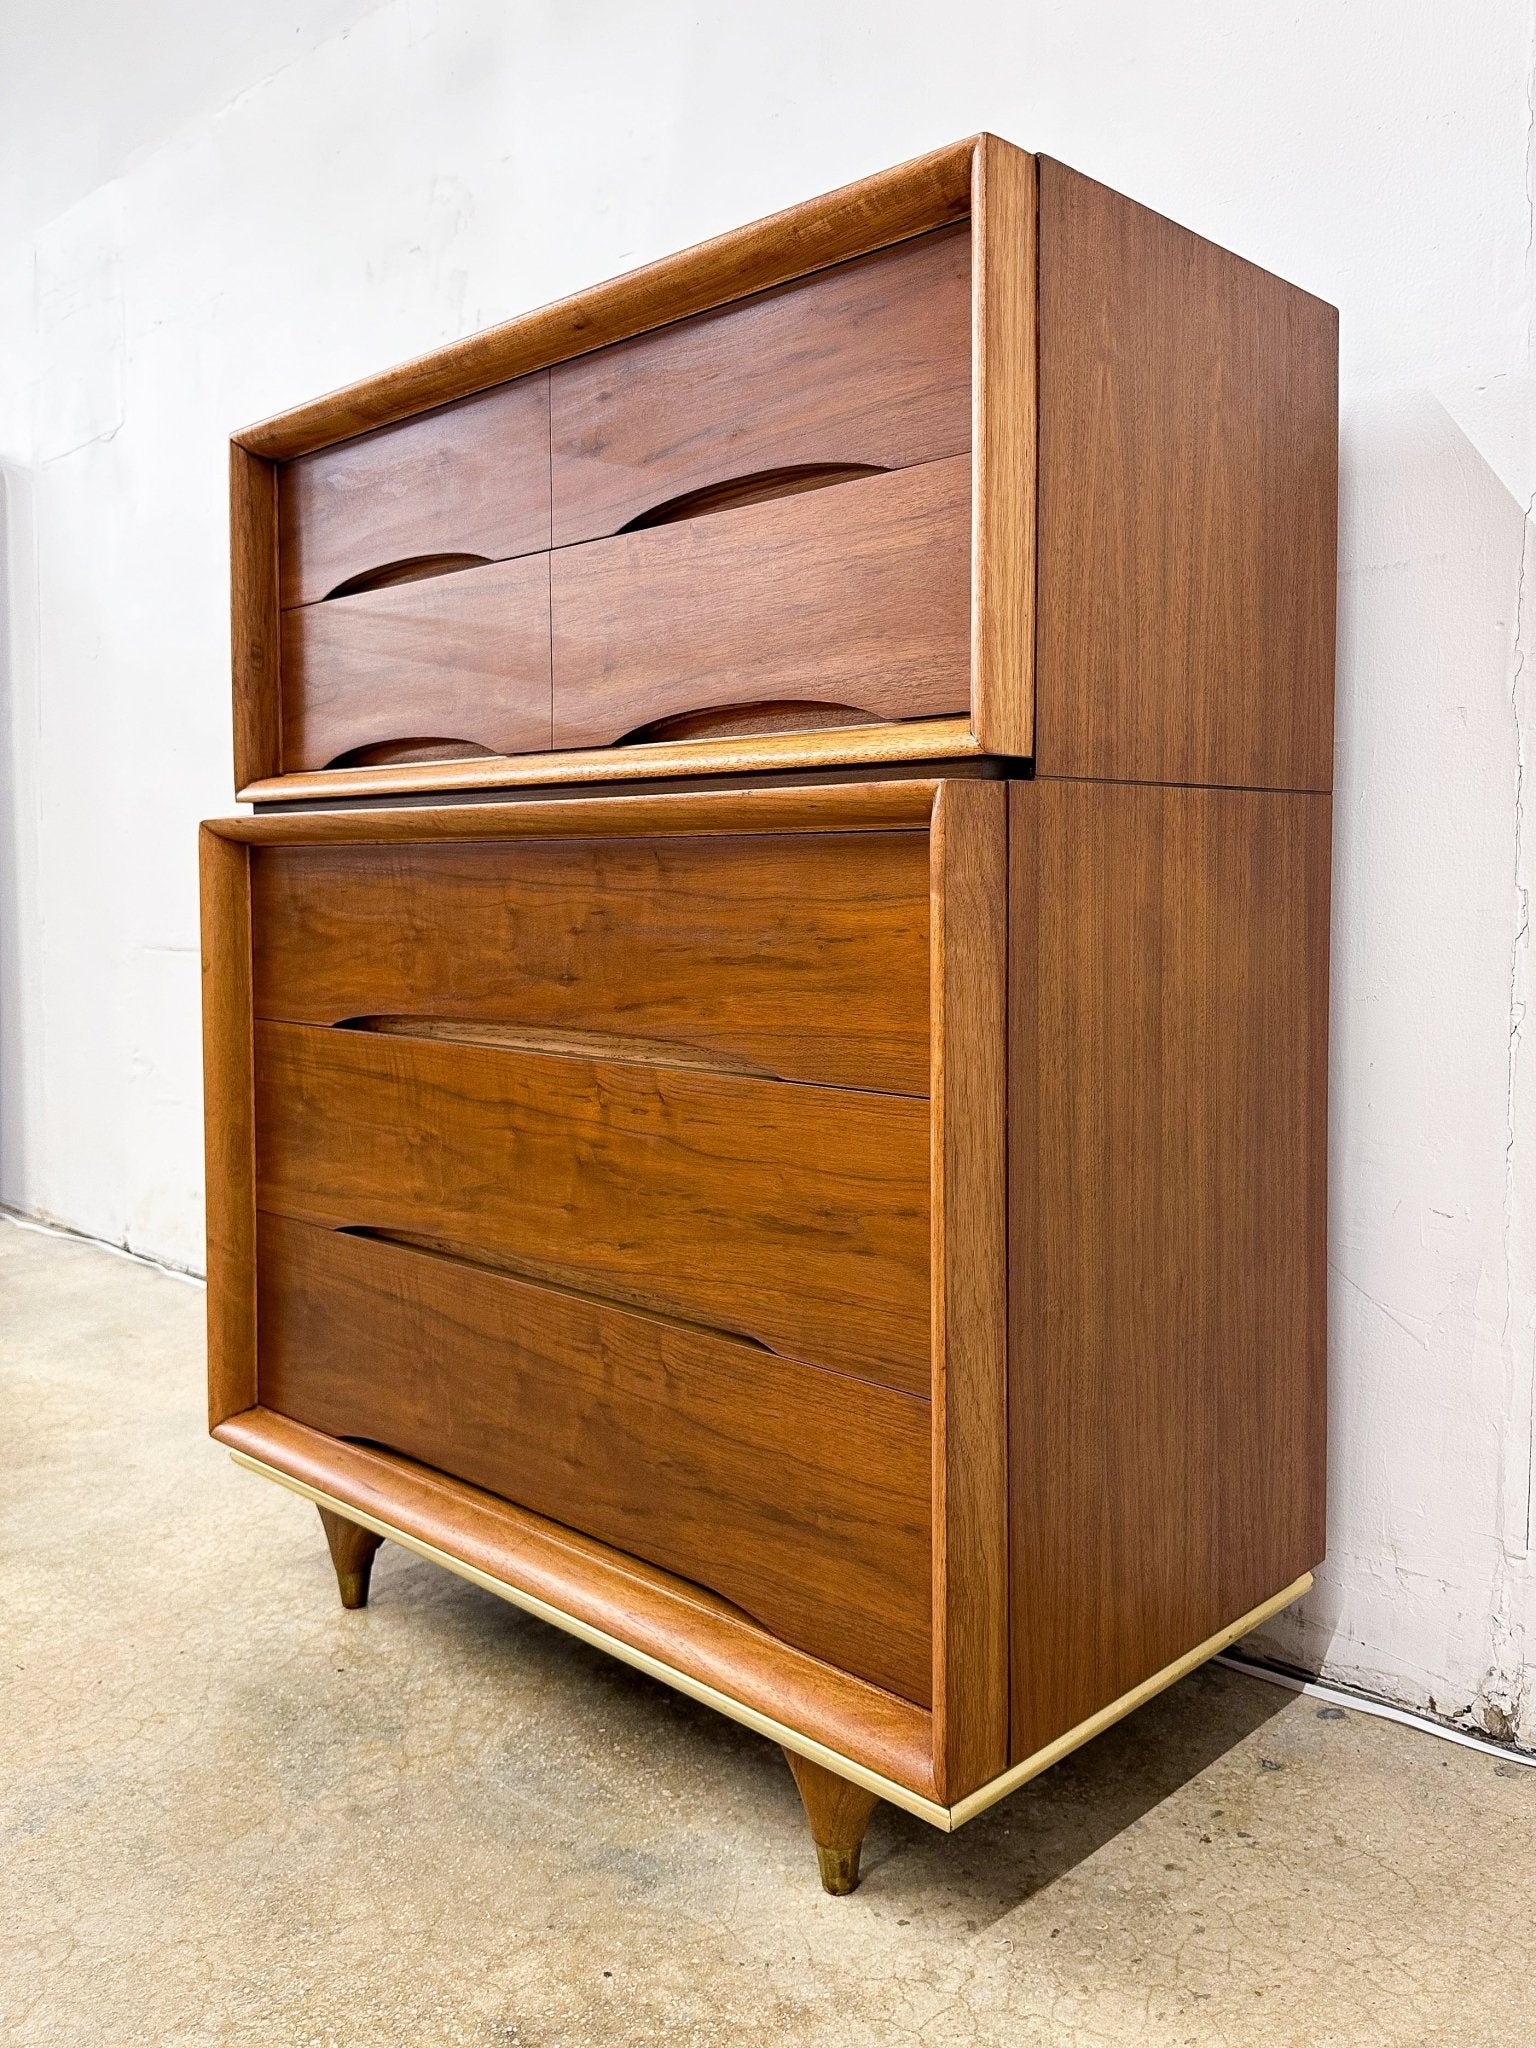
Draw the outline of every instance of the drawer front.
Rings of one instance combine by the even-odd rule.
[[[437,411],[288,462],[279,472],[279,592],[284,608],[320,600],[360,578],[387,580],[404,569],[458,556],[493,562],[549,547],[549,438],[547,373],[541,372]]]
[[[312,1223],[435,1241],[505,1263],[521,1275],[742,1336],[778,1353],[926,1396],[929,1384],[929,1109],[923,1100],[357,1030],[261,1023],[255,1029],[257,1207]]]
[[[361,752],[370,760],[426,758],[431,754],[500,754],[546,750],[551,740],[548,558],[538,555],[300,607],[282,614],[283,751],[286,767],[300,770],[342,765]]]
[[[771,479],[787,470],[903,467],[965,452],[970,446],[970,232],[964,227],[931,234],[783,288],[559,365],[550,374],[554,545],[614,534],[636,520],[664,515],[695,492]]]
[[[523,1281],[464,1261],[264,1216],[260,1232],[261,1402],[326,1434],[373,1441],[508,1498],[709,1588],[784,1640],[926,1706],[930,1696],[930,1409],[924,1400],[785,1360],[729,1338]]]
[[[929,1091],[929,859],[926,833],[860,833],[255,848],[251,863],[254,1006],[261,1018],[327,1025],[357,1018],[436,1020],[462,1029],[477,1024],[580,1051],[584,1036],[625,1057],[720,1066],[791,1080],[922,1096]]]
[[[883,720],[963,713],[970,693],[970,462],[962,457],[705,516],[558,552],[552,559],[553,743],[557,749],[606,746],[666,720],[713,707],[765,704],[846,708]]]

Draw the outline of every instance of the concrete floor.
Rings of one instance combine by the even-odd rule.
[[[768,1744],[390,1545],[379,1555],[370,1610],[343,1614],[313,1509],[232,1466],[202,1435],[202,1292],[98,1249],[0,1224],[0,1652],[0,2040],[33,2048],[219,2048],[610,2044],[1073,2044],[1520,2048],[1536,2042],[1536,1773],[1210,1667],[953,1838],[883,1807],[870,1828],[862,1890],[847,1901],[822,1896],[788,1772]]]

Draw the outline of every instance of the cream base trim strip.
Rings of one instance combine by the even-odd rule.
[[[635,1647],[389,1523],[238,1450],[229,1451],[234,1463],[354,1522],[477,1585],[517,1607],[629,1665],[943,1830],[953,1831],[1048,1768],[1257,1627],[1305,1593],[1313,1583],[1309,1573],[1028,1758],[948,1807],[929,1799]]]
[[[956,1828],[1037,1776],[1258,1627],[1306,1593],[1313,1584],[1313,1574],[1307,1571],[1290,1585],[1061,1736],[947,1809],[949,1828]]]
[[[941,1828],[951,1828],[948,1809],[725,1694],[697,1678],[523,1590],[343,1500],[292,1477],[241,1450],[230,1449],[232,1461],[466,1579],[511,1604],[673,1688]]]

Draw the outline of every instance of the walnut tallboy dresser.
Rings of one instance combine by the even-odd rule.
[[[211,1429],[239,1460],[318,1504],[346,1605],[362,1605],[379,1539],[397,1541],[765,1733],[789,1754],[830,1890],[850,1890],[877,1797],[953,1828],[1298,1596],[1324,1549],[1326,1064],[1336,496],[1336,316],[1331,308],[1063,166],[984,135],[722,237],[240,433],[232,446],[236,783],[252,813],[204,827]]]

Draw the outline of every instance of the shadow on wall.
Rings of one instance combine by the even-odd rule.
[[[22,1054],[26,940],[24,907],[28,851],[22,834],[20,814],[32,767],[25,757],[25,730],[33,695],[35,617],[29,598],[34,584],[28,568],[34,557],[32,486],[28,472],[0,462],[0,1203],[23,1208],[27,1182],[26,1127]]]

